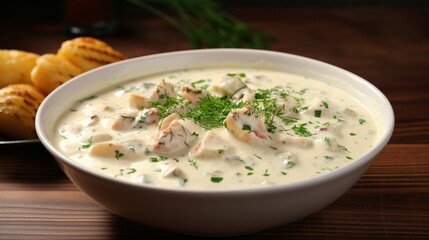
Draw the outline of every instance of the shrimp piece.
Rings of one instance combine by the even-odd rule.
[[[268,132],[264,123],[263,117],[259,116],[252,115],[250,112],[251,108],[248,106],[235,110],[229,114],[226,118],[224,123],[226,127],[233,135],[239,139],[244,142],[255,144],[261,144],[263,145],[269,142]]]
[[[90,149],[89,152],[90,155],[107,158],[126,159],[137,159],[141,157],[146,155],[146,150],[149,146],[144,142],[140,140],[129,140],[122,142],[117,143],[113,143],[103,142],[94,144]]]
[[[230,97],[242,89],[248,88],[247,87],[245,83],[244,83],[238,75],[225,75],[222,80],[218,85],[212,85],[211,87],[212,91],[221,95],[221,96],[225,96]]]
[[[223,155],[228,152],[230,152],[232,148],[230,144],[226,143],[224,139],[223,139],[212,131],[209,131],[197,145],[194,149],[192,153],[194,157],[199,158],[215,158]]]
[[[152,93],[147,97],[140,95],[134,93],[130,95],[129,102],[130,107],[137,109],[149,108],[151,106],[151,102],[161,102],[163,103],[167,97],[171,97],[175,98],[177,96],[174,90],[174,86],[172,84],[168,83],[164,80],[161,80],[155,87]]]
[[[150,105],[148,101],[148,98],[139,94],[133,93],[130,96],[128,101],[129,105],[131,108],[140,110],[146,107],[149,107]]]
[[[235,102],[239,102],[252,101],[254,98],[255,100],[255,91],[251,89],[246,87],[246,88],[241,89],[235,93],[232,97],[232,98]]]
[[[112,125],[112,129],[117,130],[123,130],[140,129],[144,127],[146,125],[154,124],[158,122],[160,118],[160,114],[158,110],[155,108],[152,108],[148,109],[144,109],[141,111],[132,111],[126,114],[122,114],[116,117]]]
[[[196,140],[197,137],[191,134],[192,133],[179,122],[177,114],[173,113],[166,118],[162,123],[159,131],[154,140],[153,147],[154,152],[161,156],[172,157],[178,156],[182,155],[189,150],[191,143]]]
[[[193,103],[197,102],[202,98],[206,96],[207,96],[208,92],[207,90],[201,89],[197,89],[190,86],[184,85],[182,85],[180,89],[179,95],[180,95],[184,98]]]
[[[167,128],[174,120],[178,120],[179,119],[179,115],[177,113],[173,113],[169,115],[165,118],[163,120],[160,125],[160,130],[163,130]]]

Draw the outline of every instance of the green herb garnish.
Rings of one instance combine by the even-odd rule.
[[[210,47],[223,47],[229,48],[233,47],[262,48],[267,48],[268,43],[273,37],[267,34],[251,28],[241,21],[221,9],[217,1],[211,0],[129,0],[127,1],[142,8],[158,16],[178,29],[186,35],[193,48]]]
[[[244,73],[229,73],[225,75],[233,77],[234,76],[240,76],[238,77],[242,78],[246,77],[246,74]]]
[[[242,130],[251,131],[251,126],[247,124],[244,124],[242,128]]]
[[[196,169],[198,169],[197,163],[195,159],[188,159],[188,161],[190,164],[192,166]]]
[[[114,152],[115,152],[115,158],[118,159],[124,156],[124,153],[123,153],[116,149]]]
[[[92,144],[92,137],[90,137],[86,142],[81,145],[80,149],[88,149]]]
[[[301,123],[303,124],[295,125],[291,128],[294,132],[296,135],[306,137],[312,136],[312,133],[306,128],[307,124],[308,123]]]
[[[231,100],[225,97],[219,97],[208,94],[208,95],[202,98],[195,107],[191,109],[186,113],[182,114],[181,117],[192,120],[203,128],[208,130],[222,126],[224,121],[230,112],[238,108],[244,107],[246,105],[243,102],[237,103],[232,102]]]
[[[327,109],[329,108],[329,106],[327,102],[326,101],[322,101],[322,104],[319,106],[322,106]]]
[[[321,116],[322,111],[320,110],[315,110],[314,112],[314,116],[320,118]]]
[[[265,171],[263,175],[264,176],[270,176],[269,172],[268,174],[268,169],[265,169]]]
[[[224,179],[221,177],[211,177],[211,181],[214,183],[218,183],[222,181]]]

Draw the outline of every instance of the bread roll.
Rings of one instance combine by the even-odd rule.
[[[30,72],[35,65],[37,59],[39,55],[32,53],[23,51],[13,50],[0,50],[0,88],[4,87],[11,84],[15,84],[22,83],[31,84]]]
[[[36,65],[32,70],[31,75],[32,82],[43,94],[47,95],[60,85],[74,77],[82,73],[82,70],[63,58],[53,54],[45,54],[38,58]]]
[[[99,40],[93,38],[85,37],[80,37],[64,42],[58,52],[57,55],[66,59],[76,66],[82,69],[84,72],[95,68],[104,65],[125,59],[125,56],[121,53],[115,50],[105,43]]]
[[[27,84],[14,84],[0,89],[0,135],[13,139],[32,139],[37,138],[35,127],[35,118],[37,110],[44,98],[44,96],[38,89],[31,85]]]

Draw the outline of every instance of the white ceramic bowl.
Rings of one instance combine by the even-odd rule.
[[[371,161],[382,149],[391,137],[394,125],[394,115],[390,103],[378,89],[363,79],[345,70],[322,62],[299,56],[271,51],[239,49],[211,49],[174,52],[141,57],[128,60],[102,67],[81,75],[60,87],[47,97],[39,109],[36,119],[36,128],[40,140],[55,158],[60,167],[77,187],[100,205],[115,214],[153,227],[191,235],[220,236],[246,234],[286,224],[305,217],[329,205],[352,187],[370,165]],[[336,85],[353,95],[370,111],[380,128],[379,138],[370,152],[346,166],[332,172],[309,179],[287,184],[252,189],[236,190],[218,190],[214,191],[202,190],[163,189],[124,181],[96,173],[67,158],[56,147],[52,141],[56,119],[75,101],[97,91],[125,80],[144,75],[205,65],[216,65],[218,64],[256,66],[271,69],[305,74],[316,79],[340,79],[341,84]]]

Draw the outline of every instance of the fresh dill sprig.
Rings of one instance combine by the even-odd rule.
[[[203,128],[207,130],[215,128],[222,126],[225,119],[230,112],[235,109],[243,107],[247,104],[243,102],[236,103],[225,97],[219,97],[208,94],[208,95],[201,99],[195,107],[191,109],[187,112],[181,115],[183,118],[192,120]]]
[[[176,111],[179,106],[186,107],[186,103],[185,99],[181,98],[172,97],[167,95],[163,95],[163,102],[159,101],[151,102],[151,107],[157,108],[160,114],[161,118],[165,118],[166,117],[170,114]]]
[[[221,9],[217,2],[213,0],[127,0],[127,1],[152,13],[163,19],[177,28],[186,35],[193,48],[206,47],[243,48],[267,48],[269,40],[274,39],[272,35],[253,29],[241,21],[235,18]],[[175,16],[172,16],[167,13],[168,10],[172,10]]]

